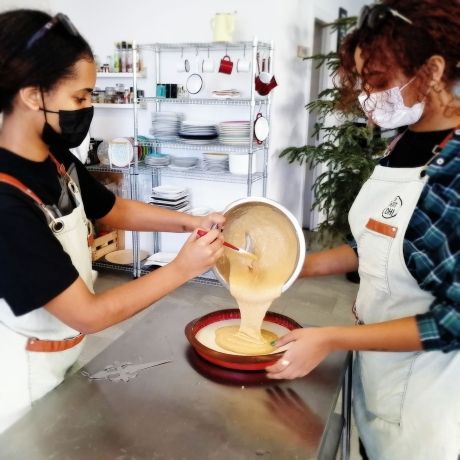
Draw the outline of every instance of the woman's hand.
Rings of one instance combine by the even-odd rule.
[[[275,379],[292,379],[305,376],[309,373],[332,351],[329,338],[329,333],[327,328],[309,327],[311,328],[296,329],[281,337],[276,343],[277,348],[290,343],[290,347],[280,359],[274,364],[266,368],[268,378]]]
[[[171,263],[184,274],[187,279],[190,279],[201,274],[214,266],[216,262],[224,253],[223,238],[221,231],[217,229],[209,231],[205,236],[199,237],[196,230],[192,233],[185,243],[176,257]]]
[[[193,230],[196,228],[200,228],[208,230],[215,227],[219,229],[223,227],[225,220],[224,214],[216,213],[212,213],[205,216],[197,216],[195,221]]]

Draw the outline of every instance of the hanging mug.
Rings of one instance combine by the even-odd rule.
[[[206,58],[208,59],[203,59],[201,65],[201,70],[203,73],[208,72],[206,73],[213,72],[214,72],[214,62],[212,59]]]
[[[243,58],[243,59],[238,59],[236,69],[237,67],[237,72],[249,72],[251,67],[251,62]]]
[[[181,58],[176,64],[176,70],[179,72],[190,72],[190,68],[191,68],[189,60]]]
[[[220,63],[219,70],[220,73],[231,74],[233,69],[233,61],[231,61],[231,58],[227,55],[226,55],[221,59]]]

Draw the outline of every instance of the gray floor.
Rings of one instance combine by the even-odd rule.
[[[345,280],[344,276],[333,276],[321,278],[298,280],[287,292],[274,302],[270,309],[290,316],[290,305],[294,303],[305,305],[304,312],[300,318],[297,313],[294,319],[304,325],[329,325],[350,324],[354,321],[351,312],[351,306],[356,294],[357,286]],[[198,301],[216,305],[216,309],[227,308],[234,308],[236,304],[225,288],[220,286],[206,285],[193,283],[188,283],[169,295],[168,300],[175,297],[179,300],[185,298],[189,301]],[[84,365],[130,328],[134,324],[142,318],[144,311],[132,318],[89,337],[74,371]],[[129,275],[111,272],[101,272],[95,286],[96,291],[100,292],[131,280]],[[357,449],[357,439],[356,430],[352,426],[352,444],[351,459],[356,460],[360,459]],[[148,308],[156,308],[154,304]]]

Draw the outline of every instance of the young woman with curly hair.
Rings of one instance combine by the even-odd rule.
[[[270,378],[294,378],[306,375],[331,352],[338,350],[356,350],[353,379],[354,412],[359,434],[368,456],[371,460],[458,460],[460,452],[460,398],[458,394],[460,375],[460,106],[458,98],[460,79],[460,2],[453,0],[386,0],[363,8],[356,28],[345,39],[341,48],[340,88],[344,108],[357,96],[370,122],[387,129],[401,128],[400,133],[392,142],[370,178],[363,186],[348,215],[355,243],[308,255],[302,275],[307,277],[359,270],[361,280],[354,308],[357,322],[356,326],[306,328],[291,332],[278,341],[278,345],[292,344],[282,359],[268,369]]]

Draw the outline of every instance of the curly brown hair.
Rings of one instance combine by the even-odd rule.
[[[338,72],[338,84],[341,94],[340,108],[346,110],[356,103],[357,94],[363,89],[368,93],[372,91],[387,88],[393,78],[401,71],[408,79],[417,76],[417,87],[421,100],[428,90],[432,77],[432,72],[426,62],[432,55],[439,55],[444,58],[446,65],[443,77],[443,82],[446,88],[451,89],[455,81],[460,78],[460,47],[458,42],[460,29],[460,0],[383,0],[381,4],[390,7],[410,20],[412,24],[407,23],[400,18],[390,15],[375,28],[370,28],[366,23],[360,28],[355,29],[345,37],[339,50],[340,64]],[[353,54],[358,46],[361,50],[364,63],[360,76],[357,71]]]

